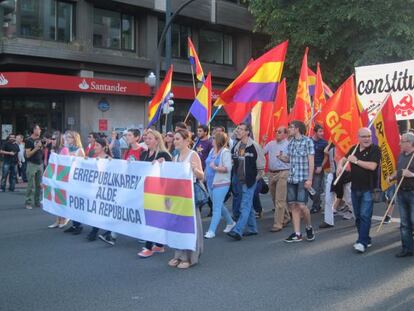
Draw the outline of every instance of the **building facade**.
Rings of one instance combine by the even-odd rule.
[[[146,78],[155,68],[158,39],[165,24],[166,0],[0,0],[0,114],[0,123],[4,132],[10,128],[17,133],[25,133],[33,122],[39,123],[45,131],[72,129],[79,130],[84,138],[89,131],[107,131],[132,127],[144,128],[147,123],[147,105],[154,91],[146,82]],[[172,26],[172,61],[174,65],[173,86],[175,112],[171,115],[173,122],[183,121],[194,97],[194,91],[190,67],[187,57],[187,36],[191,37],[196,47],[205,73],[212,71],[214,93],[213,97],[228,85],[241,71],[252,56],[265,45],[264,39],[252,33],[253,19],[245,6],[239,1],[207,0],[196,0],[182,11]],[[230,122],[221,111],[216,121],[231,128]],[[172,12],[185,1],[172,0]],[[162,57],[160,79],[165,75],[165,63]]]

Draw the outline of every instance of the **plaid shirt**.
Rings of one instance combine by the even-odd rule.
[[[313,141],[309,137],[303,136],[299,139],[294,138],[289,142],[288,149],[288,153],[290,161],[290,167],[288,179],[288,182],[294,184],[308,180],[309,170],[309,163],[308,156],[315,154]]]

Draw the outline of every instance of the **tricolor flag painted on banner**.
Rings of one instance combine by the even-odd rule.
[[[166,75],[160,87],[151,101],[148,108],[148,116],[149,122],[147,127],[151,126],[156,122],[157,122],[161,114],[163,106],[170,98],[172,82],[173,66],[172,64]]]
[[[44,185],[43,188],[43,198],[48,200],[51,201],[52,199],[52,187]],[[47,176],[46,176],[44,177],[51,178]]]
[[[274,102],[278,84],[280,81],[283,69],[288,43],[289,42],[285,41],[267,52],[262,56],[250,63],[245,69],[220,95],[216,102],[222,105],[231,120],[236,124],[238,124],[243,121],[255,105],[259,102]]]
[[[375,135],[381,150],[381,189],[384,191],[393,185],[387,182],[387,177],[392,175],[395,172],[400,148],[399,145],[400,138],[392,96],[388,94],[388,98],[382,109],[378,112],[373,124],[375,131]]]
[[[208,124],[211,117],[211,102],[212,92],[211,77],[211,73],[209,73],[203,85],[200,89],[194,101],[189,110],[192,115],[197,119],[200,124],[204,125]]]
[[[204,73],[200,62],[194,46],[189,36],[188,38],[188,57],[191,65],[194,69],[196,76],[197,80],[201,82],[204,82],[205,76],[204,78]]]
[[[67,194],[66,190],[57,188],[54,189],[55,197],[55,202],[58,204],[67,206]]]
[[[194,210],[194,205],[192,197],[192,181],[188,180],[156,177],[146,177],[144,183],[144,212],[146,225],[171,231],[182,233],[195,233]]]

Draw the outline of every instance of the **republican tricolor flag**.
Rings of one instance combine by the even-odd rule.
[[[145,222],[147,226],[158,228],[179,233],[195,233],[194,208],[192,193],[193,186],[191,180],[156,177],[146,177],[144,183],[144,208]]]
[[[211,73],[209,73],[203,85],[200,89],[190,109],[190,113],[197,119],[200,124],[204,125],[208,125],[211,115],[211,99],[212,95],[211,77]]]
[[[190,63],[196,74],[197,81],[204,82],[204,78],[205,79],[203,70],[194,46],[189,36],[188,39],[188,56]]]
[[[163,106],[170,98],[172,82],[173,66],[172,64],[166,75],[160,87],[151,101],[148,108],[148,116],[149,122],[148,127],[152,126],[156,122],[157,122],[161,114]]]
[[[285,41],[269,51],[249,64],[245,69],[220,95],[216,102],[222,105],[231,120],[236,124],[238,124],[243,121],[255,105],[259,102],[263,103],[267,102],[273,103],[276,93],[278,85],[280,81],[283,69],[288,43],[289,42]]]

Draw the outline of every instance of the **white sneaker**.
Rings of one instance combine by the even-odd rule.
[[[365,246],[363,244],[359,243],[355,243],[354,245],[354,249],[358,252],[360,253],[364,253],[365,251]]]
[[[344,212],[343,217],[344,220],[350,220],[354,218],[354,216],[352,212],[350,211],[346,211],[348,212]]]
[[[215,233],[208,231],[204,236],[204,238],[209,239],[214,238],[215,237]]]
[[[59,225],[60,224],[56,222],[48,226],[48,228],[57,228]]]
[[[231,224],[226,226],[224,230],[223,231],[224,233],[228,233],[233,229],[236,224],[236,222],[234,222]]]

